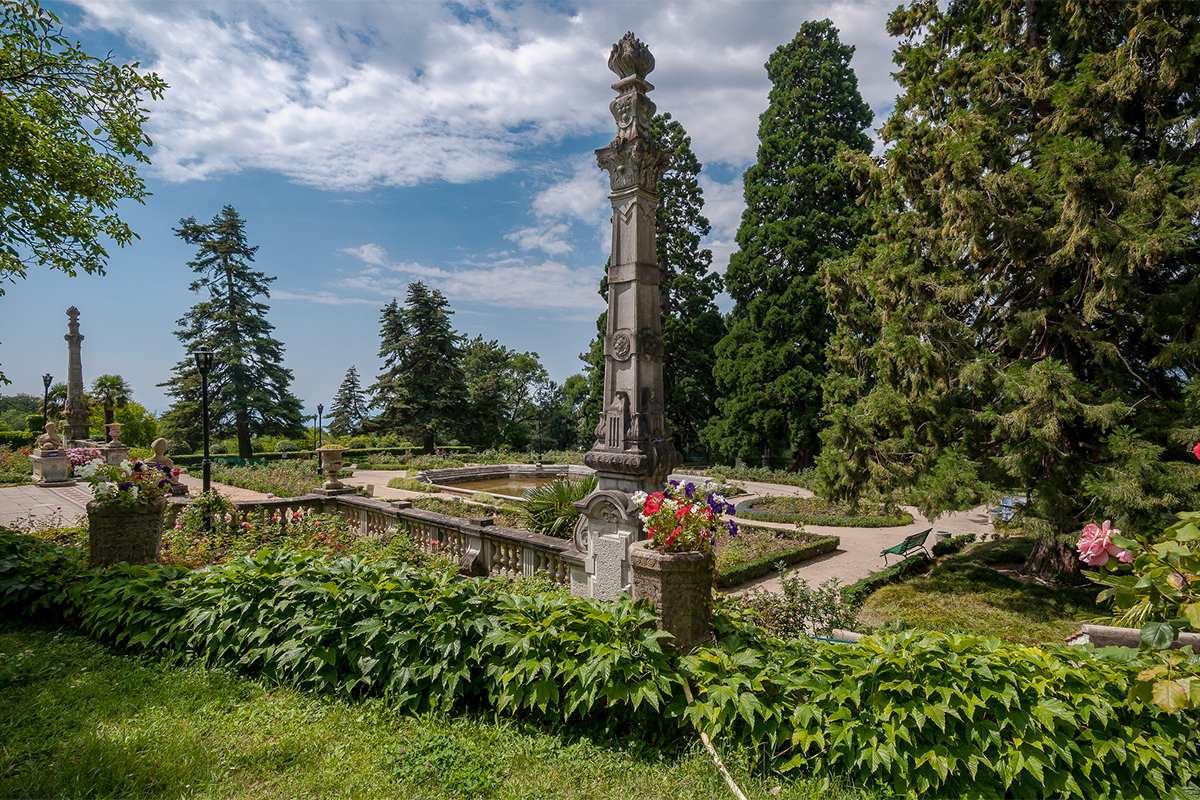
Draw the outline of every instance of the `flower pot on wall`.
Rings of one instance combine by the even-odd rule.
[[[150,503],[136,503],[132,505],[103,503],[93,500],[87,504],[89,535],[89,567],[104,567],[123,561],[133,564],[143,565],[157,560],[161,541],[165,511],[169,503],[167,499],[160,497]]]
[[[688,552],[670,553],[649,549],[647,540],[630,544],[628,556],[633,576],[633,596],[635,600],[645,599],[653,605],[659,618],[659,629],[670,632],[676,639],[665,644],[678,652],[686,653],[696,646],[711,639],[710,626],[712,582],[712,554],[707,552]]]

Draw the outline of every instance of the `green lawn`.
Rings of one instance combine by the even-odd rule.
[[[1094,603],[1101,587],[1049,587],[999,572],[991,565],[1014,565],[1024,562],[1032,546],[1032,540],[1007,538],[970,545],[961,552],[941,558],[927,575],[917,576],[902,583],[883,587],[868,598],[859,614],[859,625],[870,628],[915,628],[1005,637],[1021,641],[1061,641],[1079,629],[1083,623],[1107,614],[1107,609]]]
[[[0,797],[225,798],[524,798],[728,798],[730,794],[697,742],[665,750],[626,733],[593,730],[542,731],[529,722],[456,713],[418,717],[396,714],[381,701],[347,702],[330,700],[198,667],[173,667],[124,657],[73,633],[7,625],[0,629]],[[782,783],[779,798],[875,798],[855,790],[828,790],[813,780]],[[770,798],[778,780],[747,776],[735,752],[726,761],[749,798]]]

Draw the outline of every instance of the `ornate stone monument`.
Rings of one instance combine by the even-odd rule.
[[[649,130],[656,108],[646,95],[654,87],[644,79],[654,68],[654,58],[644,44],[628,32],[613,48],[607,65],[620,79],[611,86],[619,95],[609,106],[618,126],[615,139],[606,147],[596,151],[598,165],[609,173],[612,209],[612,252],[608,275],[608,299],[603,404],[593,446],[583,460],[598,473],[598,489],[576,505],[583,512],[575,531],[575,546],[584,556],[584,568],[571,570],[572,593],[606,600],[631,587],[628,545],[645,537],[636,506],[629,497],[636,491],[656,492],[681,460],[671,442],[663,405],[661,281],[656,242],[657,184],[666,167],[667,157],[656,145]]]
[[[73,306],[66,311],[69,318],[69,332],[64,336],[69,346],[69,363],[65,415],[67,423],[66,434],[69,446],[87,447],[93,445],[88,440],[89,428],[88,411],[84,398],[84,391],[81,362],[81,343],[84,338],[79,332],[79,310]]]
[[[72,475],[72,464],[66,453],[62,438],[56,432],[57,426],[53,421],[45,424],[44,433],[38,437],[34,451],[31,455],[32,467],[31,481],[39,486],[74,486],[76,482]]]

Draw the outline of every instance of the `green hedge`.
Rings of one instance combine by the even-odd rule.
[[[780,560],[789,565],[836,550],[840,543],[840,536],[823,536],[787,551],[767,556],[722,570],[716,581],[718,587],[725,588],[738,585],[771,572]]]
[[[0,531],[0,613],[10,615],[32,596],[48,598],[87,633],[120,646],[173,661],[221,666],[320,693],[356,696],[386,694],[393,705],[420,713],[461,707],[520,715],[543,725],[578,719],[605,726],[622,725],[682,743],[691,740],[693,725],[754,766],[803,775],[834,773],[861,785],[909,796],[1031,797],[1074,796],[1145,798],[1167,795],[1196,778],[1198,711],[1165,713],[1130,694],[1138,673],[1156,663],[1157,656],[1132,650],[1017,646],[993,638],[916,632],[867,638],[855,644],[773,639],[757,628],[717,617],[717,641],[681,658],[663,651],[651,609],[629,601],[599,602],[562,594],[518,595],[488,581],[418,573],[396,564],[345,558],[327,563],[305,554],[268,551],[193,573],[152,565],[57,573],[69,582],[60,591],[11,589],[32,584],[32,573],[60,548]],[[1179,677],[1196,675],[1196,665],[1183,663]],[[684,682],[693,688],[694,702],[685,699]]]
[[[753,509],[755,504],[776,498],[768,497],[760,497],[742,501],[736,505],[734,516],[745,519],[781,523],[794,523],[819,526],[872,528],[895,527],[911,524],[914,520],[910,513],[904,512],[898,517],[852,517],[828,514],[808,514],[801,512],[764,512]]]
[[[37,434],[32,432],[10,431],[0,431],[0,447],[4,447],[10,449],[23,449],[32,446],[36,441]]]
[[[900,582],[910,576],[924,572],[933,563],[931,559],[923,553],[919,553],[890,566],[879,572],[862,579],[844,588],[841,593],[845,601],[851,605],[860,606],[873,593],[884,586]]]

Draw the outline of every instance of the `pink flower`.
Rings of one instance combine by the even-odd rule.
[[[1134,554],[1130,551],[1121,548],[1111,542],[1110,535],[1120,535],[1120,530],[1111,528],[1111,520],[1105,520],[1102,526],[1098,528],[1095,524],[1090,523],[1084,527],[1077,545],[1081,560],[1090,566],[1103,566],[1109,561],[1110,557],[1117,557],[1119,561],[1126,563],[1132,562]]]
[[[276,496],[272,493],[268,493],[267,496],[268,499],[274,498]]]
[[[320,521],[316,521],[315,523],[314,521],[314,527],[320,527],[322,523]]]
[[[249,522],[245,522],[241,523],[241,527],[248,529],[252,528],[252,524]]]
[[[293,514],[293,519],[302,519],[304,516],[303,512],[298,511]]]

